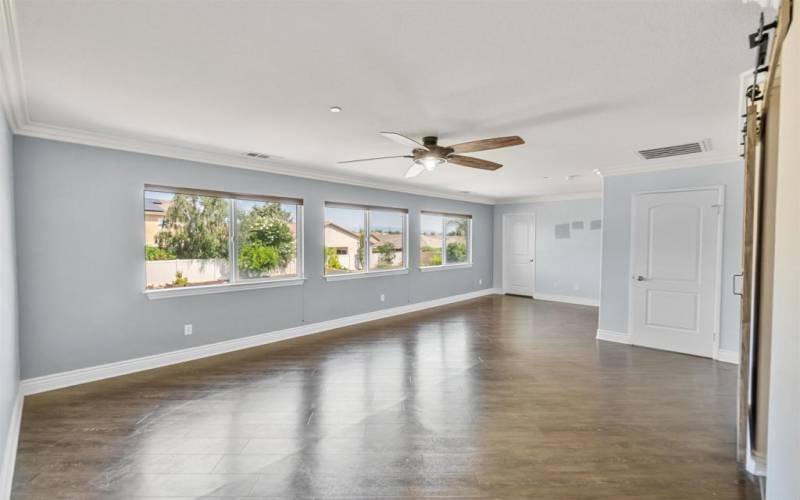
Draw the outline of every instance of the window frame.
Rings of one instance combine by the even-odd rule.
[[[143,293],[150,299],[157,299],[181,296],[200,295],[233,291],[267,288],[282,286],[302,285],[306,279],[304,269],[304,202],[302,198],[296,198],[189,188],[180,188],[169,186],[146,184],[141,196],[144,200],[146,192],[158,192],[176,195],[181,194],[192,196],[206,196],[222,198],[228,201],[228,264],[231,270],[226,283],[154,289],[148,289],[147,273],[145,268],[145,280]],[[295,235],[295,262],[296,272],[294,276],[286,276],[246,278],[240,278],[236,248],[236,240],[239,231],[236,216],[237,201],[291,204],[296,206]],[[146,231],[142,231],[143,237]]]
[[[323,209],[334,208],[360,210],[364,211],[364,231],[365,235],[364,250],[364,270],[356,272],[337,274],[327,274],[325,262],[323,258],[323,276],[326,281],[336,281],[361,278],[405,274],[409,273],[409,222],[408,209],[403,208],[333,202],[324,202]],[[400,214],[402,218],[403,263],[402,267],[382,270],[378,269],[374,270],[370,268],[370,262],[372,246],[370,240],[370,236],[372,232],[371,224],[371,215],[372,211],[381,212],[392,212]],[[325,239],[325,229],[328,221],[326,216],[323,212],[323,249],[327,246]]]
[[[420,271],[425,272],[472,267],[473,263],[473,218],[471,214],[460,214],[422,210],[420,213],[419,250],[419,257],[421,262],[422,244],[422,218],[424,215],[441,217],[442,221],[441,237],[442,263],[438,265],[419,266]],[[454,218],[465,219],[467,222],[467,233],[466,237],[467,255],[466,261],[454,263],[447,263],[447,223]]]

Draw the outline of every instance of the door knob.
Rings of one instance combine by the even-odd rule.
[[[647,279],[644,276],[638,275],[636,276],[636,280],[642,282],[640,281],[644,281]]]

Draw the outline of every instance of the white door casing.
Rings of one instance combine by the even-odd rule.
[[[533,296],[535,288],[535,214],[504,214],[503,219],[503,291],[506,293],[529,296]]]
[[[632,222],[630,331],[632,344],[712,358],[718,345],[719,308],[720,292],[722,187],[712,187],[637,194],[633,199]]]

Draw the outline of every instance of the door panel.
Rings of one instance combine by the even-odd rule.
[[[698,306],[698,298],[696,293],[689,293],[660,290],[648,290],[646,326],[677,329],[696,332],[698,324],[697,318]]]
[[[534,262],[535,246],[534,237],[535,231],[534,216],[530,214],[511,215],[504,215],[504,231],[503,256],[505,264],[505,270],[503,279],[505,292],[520,295],[533,296],[534,290]]]
[[[650,279],[659,279],[677,281],[687,281],[696,282],[698,278],[698,273],[700,250],[700,235],[701,223],[700,210],[694,206],[675,204],[666,204],[649,208],[650,223],[649,227],[650,251],[648,257],[648,275]]]
[[[633,225],[631,312],[631,330],[633,344],[709,357],[713,354],[718,292],[717,288],[719,209],[719,192],[714,189],[637,195],[634,200]]]

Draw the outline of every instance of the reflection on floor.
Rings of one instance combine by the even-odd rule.
[[[30,397],[25,402],[13,498],[266,497],[425,497],[444,496],[510,498],[707,499],[758,498],[757,487],[735,464],[736,366],[699,358],[595,341],[597,308],[490,295],[479,299],[270,346]]]

